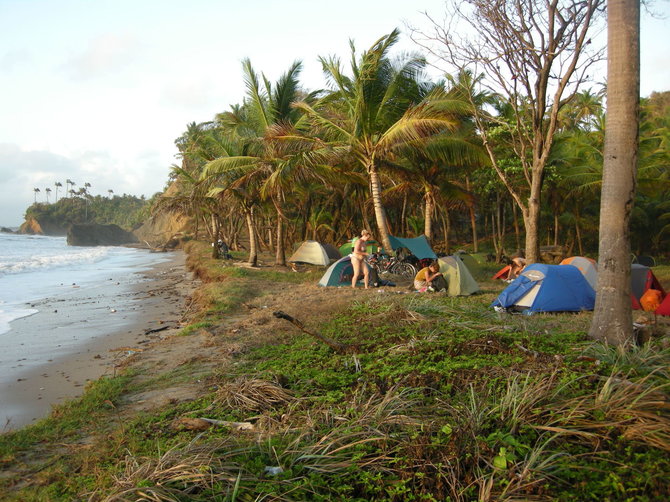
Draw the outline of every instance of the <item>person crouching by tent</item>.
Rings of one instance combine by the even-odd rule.
[[[366,290],[369,286],[369,268],[363,263],[368,255],[367,250],[367,242],[372,237],[368,230],[364,229],[361,233],[361,237],[356,240],[353,244],[352,251],[350,255],[353,269],[352,288],[356,289],[356,283],[361,273],[364,275],[364,284]]]
[[[442,273],[440,273],[440,266],[438,261],[434,259],[428,266],[421,269],[416,275],[414,281],[414,287],[418,292],[447,290],[447,283]]]
[[[526,265],[526,259],[520,256],[518,256],[511,259],[510,264],[510,270],[508,276],[508,282],[510,282],[517,278],[524,269]]]

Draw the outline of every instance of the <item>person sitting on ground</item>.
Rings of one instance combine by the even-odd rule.
[[[420,292],[431,291],[437,291],[446,290],[447,285],[443,275],[439,270],[440,266],[438,261],[434,259],[428,266],[421,269],[416,275],[414,281],[414,289]]]
[[[232,259],[232,255],[230,254],[228,245],[221,239],[217,240],[217,245],[219,250],[219,254],[220,258],[227,259]]]
[[[510,269],[508,277],[508,280],[511,281],[517,278],[526,266],[526,260],[521,256],[517,256],[512,258],[510,262]]]
[[[371,235],[368,230],[364,229],[361,233],[361,237],[356,240],[353,244],[352,251],[350,255],[353,269],[352,288],[356,288],[356,283],[361,273],[364,275],[364,285],[365,289],[369,289],[369,268],[365,260],[368,255],[367,250],[367,241],[370,240]]]

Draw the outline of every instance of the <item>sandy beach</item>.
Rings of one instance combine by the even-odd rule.
[[[0,430],[6,431],[22,427],[48,415],[52,406],[82,395],[87,382],[105,375],[113,375],[120,364],[128,357],[146,349],[152,342],[160,339],[173,328],[179,327],[185,306],[185,299],[192,290],[191,274],[187,272],[182,251],[158,255],[161,261],[147,271],[122,277],[111,277],[106,283],[94,288],[79,289],[73,284],[71,293],[33,303],[39,313],[12,321],[9,336],[27,341],[18,345],[19,351],[1,354],[0,377]],[[56,345],[48,343],[50,336],[59,339]]]

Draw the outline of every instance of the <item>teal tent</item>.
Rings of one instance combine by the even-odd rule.
[[[353,274],[353,267],[351,263],[351,257],[347,255],[334,263],[328,268],[318,283],[321,286],[342,286],[351,285]],[[371,270],[373,268],[366,262],[363,263]],[[362,282],[362,274],[361,279],[357,282]]]
[[[429,258],[430,259],[437,259],[437,256],[432,249],[425,236],[424,235],[414,238],[402,238],[391,236],[388,237],[394,251],[402,247],[409,249],[411,253],[419,259]]]

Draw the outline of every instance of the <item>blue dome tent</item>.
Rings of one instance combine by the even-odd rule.
[[[540,264],[536,263],[526,267],[519,277],[501,292],[491,306],[532,314],[536,312],[576,312],[584,310],[593,310],[595,302],[595,292],[579,270],[575,267]]]

